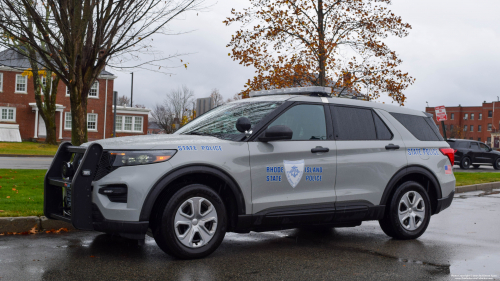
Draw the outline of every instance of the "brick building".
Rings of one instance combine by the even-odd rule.
[[[461,138],[482,141],[495,148],[500,148],[500,101],[488,102],[485,101],[481,106],[464,106],[446,107],[446,110],[448,119],[445,123],[447,137],[454,136],[455,133]],[[435,109],[432,107],[426,107],[426,112],[434,115],[434,119],[440,130],[443,135],[441,122],[437,122],[435,114]]]
[[[20,74],[29,67],[29,63],[26,58],[11,49],[0,52],[0,141],[43,140],[46,134],[45,123],[38,113],[38,109],[35,102],[33,79]],[[113,103],[113,92],[115,76],[111,73],[103,70],[89,93],[87,112],[87,118],[88,140],[94,140],[112,137],[114,112]],[[146,134],[147,129],[149,109],[117,106],[116,132],[117,137],[141,134]],[[69,93],[65,84],[61,82],[58,87],[56,102],[56,127],[57,137],[59,141],[71,139],[71,110]]]

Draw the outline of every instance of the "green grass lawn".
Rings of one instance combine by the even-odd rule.
[[[457,181],[456,186],[460,186],[485,183],[500,181],[500,173],[472,173],[458,172],[453,174],[455,175]]]
[[[0,169],[0,217],[34,216],[38,216],[43,215],[43,182],[46,170],[22,170]]]
[[[33,155],[48,155],[52,156],[56,153],[58,146],[56,145],[50,145],[41,143],[27,142],[0,142],[0,154],[10,154]]]
[[[43,215],[43,182],[46,170],[24,170],[0,169],[0,217],[33,216],[39,216]],[[500,173],[454,173],[457,180],[457,186],[469,185],[474,184],[500,181]]]

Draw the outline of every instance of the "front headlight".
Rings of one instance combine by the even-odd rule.
[[[128,166],[149,164],[163,162],[169,160],[176,152],[176,150],[158,150],[156,151],[110,151],[112,166],[117,167],[124,166]]]

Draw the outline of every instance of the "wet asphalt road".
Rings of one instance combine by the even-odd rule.
[[[48,169],[52,162],[53,158],[49,157],[0,157],[0,169]]]
[[[495,279],[500,279],[500,189],[492,194],[481,192],[463,193],[456,197],[450,208],[432,218],[426,233],[419,240],[407,241],[393,240],[384,235],[376,222],[366,222],[355,228],[342,228],[324,231],[292,230],[240,235],[229,233],[218,250],[206,259],[188,261],[176,260],[165,254],[157,246],[153,239],[148,237],[144,246],[138,246],[134,241],[92,232],[76,232],[60,234],[40,234],[25,236],[0,236],[0,280],[215,280],[421,280],[425,279],[446,280],[458,280],[456,275],[496,275]]]

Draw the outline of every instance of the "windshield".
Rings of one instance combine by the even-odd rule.
[[[176,132],[175,134],[189,134],[212,135],[226,139],[234,139],[235,136],[240,136],[242,133],[236,130],[236,121],[241,117],[247,117],[250,121],[253,128],[262,118],[282,104],[283,102],[279,101],[265,102],[240,102],[232,103],[220,106],[206,113],[187,124]]]

